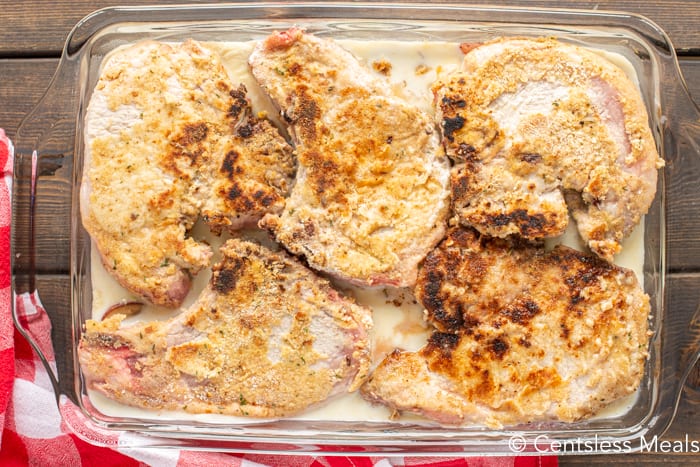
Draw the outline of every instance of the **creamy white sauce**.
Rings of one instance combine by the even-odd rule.
[[[403,94],[422,109],[432,114],[433,96],[429,86],[438,78],[457,69],[461,63],[463,56],[458,44],[437,42],[371,41],[337,40],[340,44],[353,53],[371,69],[376,64],[379,69],[390,63],[390,69],[384,75],[394,84],[398,93]],[[373,365],[378,364],[386,354],[397,348],[411,351],[418,350],[426,343],[430,330],[423,318],[423,308],[415,300],[410,290],[349,288],[343,287],[345,292],[373,310],[374,326],[372,331]],[[224,65],[234,83],[242,82],[246,87],[255,112],[263,112],[279,123],[278,111],[256,83],[247,66],[247,58],[255,43],[207,43],[221,54]],[[388,421],[392,410],[382,406],[369,404],[356,392],[338,397],[320,407],[311,409],[292,418],[302,420]],[[183,412],[152,411],[121,405],[90,389],[89,394],[91,403],[101,412],[110,416],[165,420],[184,420],[213,423],[261,423],[269,420],[206,414],[196,415]],[[116,304],[141,300],[120,286],[104,267],[93,243],[91,257],[93,300],[93,319],[100,320],[108,308]],[[615,264],[634,270],[643,284],[644,230],[643,221],[623,244],[622,252],[615,258]],[[127,318],[124,323],[170,319],[179,312],[147,304],[138,315]],[[214,262],[218,260],[218,248],[229,237],[225,234],[219,237],[210,234],[202,222],[196,224],[191,233],[195,239],[208,241],[215,253]],[[548,248],[560,242],[580,250],[586,250],[572,220],[566,233],[559,238],[547,240]],[[629,410],[638,395],[633,394],[610,405],[597,418],[617,417]],[[194,279],[191,290],[181,308],[185,309],[194,302],[209,280],[211,271],[203,270]],[[617,64],[637,83],[633,66],[621,55],[595,50]],[[245,233],[263,242],[270,242],[265,233],[249,231]],[[403,416],[413,420],[418,420],[411,416]]]

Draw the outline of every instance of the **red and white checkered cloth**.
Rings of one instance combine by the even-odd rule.
[[[55,371],[55,360],[51,340],[51,324],[36,292],[13,297],[10,278],[10,248],[11,194],[13,150],[11,143],[0,128],[0,164],[3,168],[3,180],[0,184],[0,424],[2,431],[0,450],[0,465],[5,466],[116,466],[228,466],[353,467],[429,466],[434,467],[460,467],[473,466],[486,467],[557,466],[557,457],[490,457],[480,458],[374,457],[284,456],[249,454],[233,454],[165,449],[130,448],[110,448],[94,446],[73,434],[88,429],[93,437],[99,436],[117,446],[120,436],[135,436],[110,432],[98,433],[86,427],[81,411],[65,397],[57,404],[48,374],[35,352],[19,332],[14,329],[11,313],[11,300],[15,298],[18,317],[23,328],[28,330]]]

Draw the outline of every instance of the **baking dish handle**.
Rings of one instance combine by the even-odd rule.
[[[13,177],[13,189],[22,189],[19,178],[23,180],[28,179],[29,185],[28,207],[29,211],[27,218],[28,222],[28,231],[24,238],[28,243],[30,252],[28,273],[25,278],[32,293],[16,293],[17,287],[13,287],[12,316],[15,327],[29,344],[37,355],[45,368],[54,391],[55,395],[58,399],[58,377],[56,373],[55,364],[51,364],[50,358],[53,352],[44,345],[39,344],[40,340],[34,338],[32,328],[50,326],[38,296],[34,279],[34,258],[31,254],[34,239],[33,230],[34,219],[33,214],[36,198],[37,153],[32,150],[28,161],[23,160],[24,155],[19,154],[15,160],[13,174],[17,174],[19,177]],[[21,203],[17,203],[13,208],[14,213]],[[29,172],[27,177],[23,176],[27,168]]]
[[[56,365],[53,349],[50,340],[39,337],[34,338],[35,334],[39,334],[44,330],[50,330],[50,322],[48,317],[39,298],[38,292],[30,294],[25,293],[20,295],[14,294],[13,299],[13,319],[15,327],[34,351],[39,358],[47,374],[55,395],[57,404],[60,396],[60,390]]]
[[[70,298],[65,292],[70,287],[73,177],[76,118],[78,111],[78,88],[79,58],[64,53],[46,91],[38,103],[22,121],[14,137],[14,159],[12,184],[11,261],[12,288],[13,292],[12,315],[15,327],[33,349],[45,367],[57,398],[61,391],[71,394],[70,386],[61,388],[60,375],[70,375],[73,362],[72,336],[73,328],[70,316]],[[69,357],[56,362],[53,348]],[[66,378],[66,382],[69,386],[71,378]],[[46,306],[41,304],[40,294]]]
[[[36,190],[37,184],[37,150],[27,155],[20,152],[16,155],[14,165],[13,188],[12,256],[13,260],[12,273],[13,291],[12,308],[12,318],[16,329],[34,351],[45,368],[57,401],[59,397],[58,377],[52,343],[49,338],[51,326],[48,316],[41,302],[38,291],[35,249]]]

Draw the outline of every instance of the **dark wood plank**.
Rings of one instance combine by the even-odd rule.
[[[5,57],[25,56],[29,55],[40,56],[58,55],[71,28],[84,16],[100,8],[113,5],[133,5],[154,4],[153,0],[136,1],[132,0],[112,1],[101,0],[61,1],[52,2],[48,8],[45,2],[35,1],[3,1],[3,23],[12,26],[0,29],[0,56]],[[566,0],[556,2],[556,7],[565,8],[628,11],[646,16],[667,31],[676,48],[683,51],[696,50],[700,47],[700,30],[697,26],[700,21],[700,4],[694,1],[672,0],[659,0],[652,2],[633,0]],[[516,6],[552,8],[555,2],[539,0],[510,0],[507,5]],[[207,3],[200,0],[168,0],[171,4],[194,3]],[[490,0],[473,0],[463,3],[476,4],[499,4]]]
[[[37,257],[36,262],[40,271],[45,273],[67,271],[69,260],[69,219],[70,211],[62,200],[70,194],[70,153],[60,156],[52,155],[44,162],[50,172],[54,164],[62,164],[61,176],[43,182],[40,186],[42,204],[38,206],[37,224],[42,227],[36,239]],[[688,241],[700,238],[700,224],[687,220],[700,218],[700,209],[693,183],[700,175],[687,170],[681,160],[681,164],[669,165],[666,170],[680,183],[670,191],[667,229],[670,265],[673,270],[688,271],[700,270],[700,241]],[[12,137],[21,119],[39,100],[47,86],[57,64],[57,59],[18,59],[14,60],[0,60],[0,72],[7,77],[0,85],[0,125]],[[682,59],[681,67],[691,94],[700,98],[700,59]],[[28,229],[28,218],[20,218],[18,228],[24,232]],[[687,153],[684,157],[698,157]]]
[[[12,138],[22,118],[35,106],[46,90],[58,64],[58,59],[0,59],[0,75],[2,79],[0,83],[0,100],[3,104],[0,108],[0,128],[4,129]],[[696,102],[700,102],[700,58],[681,57],[680,64],[682,72],[691,95],[695,98]]]
[[[58,64],[58,59],[0,59],[0,112],[0,128],[4,129],[10,138],[13,138],[22,118],[35,106],[46,90]]]
[[[70,300],[70,281],[68,276],[62,275],[38,276],[37,288],[52,322],[52,338],[57,357],[57,365],[60,377],[60,389],[68,395],[73,388],[72,338]],[[687,454],[644,453],[621,456],[617,455],[587,456],[562,456],[559,461],[563,465],[609,465],[613,462],[618,463],[644,466],[667,465],[700,465],[700,457]],[[690,440],[700,440],[700,424],[698,420],[700,405],[700,379],[690,383],[696,385],[683,393],[674,422],[662,439],[669,441],[684,440],[687,433]],[[700,284],[700,274],[680,274],[669,277],[668,284],[670,309],[694,310],[698,303],[697,289]],[[700,365],[696,365],[696,373],[700,376]]]
[[[41,182],[38,189],[40,201],[37,206],[36,226],[40,226],[42,233],[35,238],[35,247],[39,253],[35,261],[40,272],[67,272],[69,266],[70,204],[65,202],[70,193],[70,167],[66,166],[63,170],[62,177]],[[45,92],[58,64],[58,59],[2,59],[0,63],[0,104],[0,128],[3,128],[11,139],[15,140],[16,131],[21,121],[37,104]],[[14,251],[20,255],[15,257],[16,265],[29,269],[29,216],[18,217],[15,227],[20,234],[13,242],[14,246],[20,245],[21,249]],[[53,163],[42,158],[41,164],[45,172],[59,169],[57,162],[61,162],[55,155],[51,155]],[[28,197],[17,197],[16,201],[23,213],[28,210]],[[22,189],[22,182],[15,183],[15,188]],[[16,177],[22,177],[22,173],[16,173]]]
[[[700,56],[696,57],[684,57],[679,61],[682,73],[687,87],[691,96],[697,104],[700,104]]]
[[[0,30],[0,57],[57,57],[70,28],[84,15],[98,8],[112,4],[133,5],[154,2],[127,0],[116,2],[98,1],[66,1],[52,2],[50,7],[39,1],[1,1],[3,23],[14,26]],[[619,10],[640,13],[650,18],[666,30],[681,54],[700,56],[700,2],[662,0],[654,2],[640,2],[636,0],[595,1],[591,0],[548,2],[544,1],[510,0],[509,5],[534,7],[555,5],[559,7]],[[46,88],[57,63],[55,59],[22,59],[0,60],[0,126],[13,136],[21,119],[37,102]],[[669,208],[668,223],[669,257],[672,269],[700,272],[700,225],[692,220],[700,217],[700,204],[693,186],[700,178],[700,174],[686,173],[682,166],[669,169],[678,177],[683,177],[686,189],[671,194],[674,201]],[[63,178],[43,184],[43,198],[47,200],[42,206],[37,220],[42,232],[37,239],[39,254],[37,261],[45,272],[67,272],[69,262],[67,213],[63,199],[70,188],[65,182],[67,174]],[[58,366],[64,391],[70,390],[72,370],[69,290],[70,282],[66,275],[41,275],[38,280],[39,289],[52,319],[54,347],[59,355]],[[663,440],[682,440],[687,433],[691,440],[700,440],[700,425],[697,421],[700,398],[700,365],[696,365],[689,385],[681,401],[675,421]],[[614,463],[637,465],[700,465],[697,455],[678,454],[640,454],[623,456],[565,456],[560,458],[561,465],[608,465]],[[669,307],[673,308],[694,309],[697,305],[700,274],[674,274],[669,277]],[[681,66],[692,95],[700,100],[700,59],[683,58]],[[470,4],[493,4],[493,0],[470,0]],[[205,3],[197,0],[171,0],[170,3]]]
[[[48,4],[39,0],[31,1],[2,1],[2,10],[3,23],[14,27],[3,29],[0,33],[0,57],[52,56],[58,56],[71,29],[85,16],[97,10],[105,7],[119,5],[123,6],[157,4],[158,2],[139,0],[111,1],[107,0],[53,1]],[[167,4],[208,3],[201,0],[168,0]]]
[[[700,233],[700,224],[691,220],[700,213],[700,207],[697,196],[697,181],[700,176],[700,122],[693,122],[678,109],[670,108],[665,110],[665,114],[669,120],[685,118],[688,122],[671,138],[667,140],[675,147],[667,156],[667,164],[664,169],[667,185],[668,202],[666,231],[669,263],[672,269],[678,271],[697,271],[700,266]],[[700,58],[681,60],[681,69],[691,95],[700,100]]]

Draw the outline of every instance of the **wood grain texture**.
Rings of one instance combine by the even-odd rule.
[[[39,205],[37,223],[42,226],[35,240],[38,254],[36,262],[42,273],[56,273],[67,270],[69,262],[69,211],[62,197],[70,196],[70,154],[51,154],[41,163],[49,173],[54,165],[61,166],[59,176],[46,181],[40,185],[41,201]],[[670,164],[666,169],[679,184],[670,190],[667,231],[669,251],[669,262],[672,270],[683,271],[700,271],[700,241],[692,241],[700,238],[700,223],[688,221],[700,218],[700,207],[694,187],[694,180],[700,179],[700,174],[688,169],[682,163]],[[54,59],[18,59],[14,60],[0,60],[3,75],[8,77],[0,86],[0,126],[12,137],[22,117],[38,102],[53,74],[58,61]],[[680,64],[691,94],[700,98],[700,59],[682,59]],[[684,157],[700,157],[700,147],[690,147]],[[28,230],[28,218],[21,218],[17,226],[20,231]],[[64,131],[70,133],[72,127],[68,126]],[[68,134],[69,141],[73,135]]]
[[[40,2],[0,1],[2,22],[13,26],[0,29],[0,128],[4,128],[10,136],[14,135],[21,120],[41,98],[56,68],[63,43],[73,25],[88,13],[118,2],[99,1],[59,1],[48,4]],[[52,321],[54,347],[59,355],[58,366],[62,387],[67,391],[72,385],[71,341],[69,259],[69,213],[66,209],[65,197],[70,194],[70,154],[51,154],[43,167],[50,172],[55,165],[60,176],[48,181],[41,186],[42,203],[38,210],[37,224],[41,226],[35,243],[39,252],[36,262],[41,266],[37,284]],[[675,273],[668,276],[669,308],[689,310],[698,306],[700,295],[700,225],[700,205],[696,188],[700,175],[679,164],[668,169],[681,182],[677,190],[671,192],[667,221],[669,262]],[[682,54],[681,66],[691,95],[700,100],[700,2],[692,0],[641,2],[637,0],[578,0],[555,1],[511,0],[509,6],[573,8],[626,11],[645,15],[666,30],[678,51]],[[686,433],[694,440],[700,440],[700,425],[698,421],[700,402],[700,364],[695,366],[674,422],[663,440],[682,440]],[[650,454],[595,456],[564,456],[559,459],[562,465],[609,465],[614,463],[649,466],[662,464],[675,465],[700,465],[700,459],[697,455],[656,453]],[[700,157],[700,139],[682,148],[691,157]],[[124,0],[117,3],[123,5],[138,5],[156,2]],[[471,0],[465,3],[479,5],[496,4],[491,0]],[[19,219],[18,232],[27,230],[27,219]],[[206,3],[192,0],[172,0],[168,3]],[[61,130],[70,133],[70,127]]]
[[[664,171],[668,185],[667,223],[666,227],[668,258],[671,269],[679,272],[700,270],[700,223],[694,221],[700,214],[697,186],[700,179],[700,122],[693,123],[687,119],[688,123],[682,127],[673,142],[675,149],[667,157],[667,163]],[[700,60],[696,58],[681,60],[681,69],[691,96],[700,99]],[[682,113],[673,109],[668,109],[664,112],[670,120],[684,118]]]
[[[10,138],[14,138],[17,129],[22,119],[38,102],[46,90],[58,64],[58,59],[0,59],[0,104],[0,128],[4,129]]]
[[[50,6],[34,1],[4,1],[2,7],[3,23],[14,27],[0,29],[0,57],[39,56],[57,56],[72,27],[86,15],[100,8],[118,4],[126,6],[155,4],[159,2],[126,0],[117,2],[103,0],[61,1],[51,2]],[[644,15],[656,23],[666,31],[677,49],[685,53],[700,48],[700,5],[695,1],[667,0],[658,0],[651,2],[635,0],[613,0],[607,1],[585,0],[546,1],[540,0],[511,0],[505,3],[509,6],[552,8],[565,8],[622,11]],[[495,2],[491,0],[471,0],[462,2],[450,1],[444,3],[461,3],[479,5],[501,5],[505,2]],[[208,2],[193,0],[168,0],[172,4],[199,4]]]
[[[700,104],[700,57],[682,57],[680,61],[679,61],[682,74],[691,97],[698,104]]]

